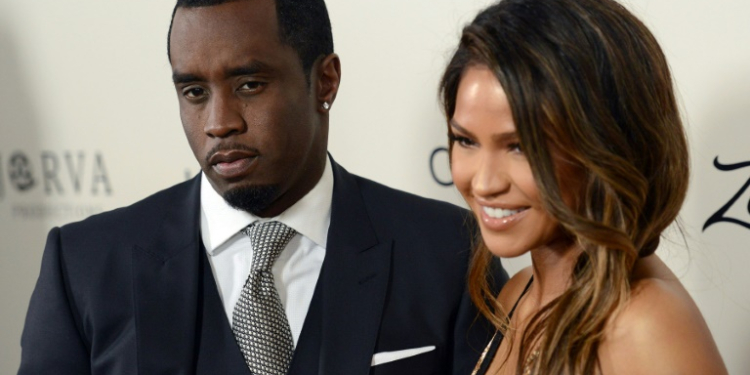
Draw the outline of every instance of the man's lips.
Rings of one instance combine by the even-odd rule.
[[[219,176],[226,178],[235,178],[248,173],[256,163],[258,154],[243,150],[231,150],[229,151],[220,151],[213,154],[208,161],[210,166]]]

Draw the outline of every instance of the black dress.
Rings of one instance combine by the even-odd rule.
[[[503,338],[502,334],[497,331],[488,345],[481,357],[478,366],[472,374],[473,375],[486,375],[490,365],[492,362]],[[533,281],[533,276],[532,276],[523,291],[514,304],[508,315],[508,319],[510,320],[520,300],[528,291]]]

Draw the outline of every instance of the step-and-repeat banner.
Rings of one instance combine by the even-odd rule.
[[[0,300],[0,373],[15,373],[20,357],[19,341],[28,301],[38,274],[46,234],[51,227],[128,204],[196,174],[198,169],[182,133],[166,50],[166,39],[173,0],[134,0],[123,2],[38,0],[34,1],[0,0]],[[667,261],[693,295],[708,322],[731,373],[750,373],[750,271],[750,146],[750,23],[750,3],[744,0],[627,0],[624,4],[645,21],[659,39],[672,66],[692,148],[693,173],[688,199],[682,215],[688,246],[675,229],[657,252]],[[407,191],[460,204],[462,200],[451,185],[447,161],[445,126],[437,101],[437,82],[463,25],[470,21],[477,10],[491,3],[486,0],[328,0],[337,52],[341,55],[343,83],[331,113],[330,152],[348,170]],[[527,257],[505,262],[511,272],[529,264]]]

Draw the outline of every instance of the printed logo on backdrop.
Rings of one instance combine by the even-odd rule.
[[[748,229],[750,229],[750,199],[746,202],[740,199],[746,192],[750,186],[750,169],[745,169],[749,179],[744,183],[734,195],[706,221],[703,227],[703,232],[711,225],[723,222],[736,224]],[[732,164],[724,164],[720,163],[717,155],[713,163],[715,168],[723,172],[737,171],[750,166],[750,161],[743,162]],[[737,218],[729,214],[730,209],[738,205],[743,205],[742,210],[748,216],[745,218]]]
[[[451,177],[449,158],[449,150],[445,147],[439,147],[434,149],[430,157],[429,163],[430,165],[430,171],[433,178],[436,183],[442,186],[448,187],[453,185],[452,176]]]
[[[72,218],[83,218],[103,211],[102,206],[91,202],[95,198],[110,197],[113,193],[111,182],[106,168],[104,155],[100,152],[68,151],[57,152],[51,151],[34,152],[22,150],[14,150],[6,153],[0,149],[0,209],[10,209],[10,217],[19,219]],[[91,200],[87,203],[73,203],[82,201]]]

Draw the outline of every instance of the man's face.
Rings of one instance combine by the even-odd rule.
[[[298,55],[291,47],[280,42],[275,6],[272,0],[234,1],[215,6],[178,9],[174,17],[170,47],[171,62],[183,126],[193,152],[214,189],[232,205],[263,217],[276,216],[300,199],[317,183],[324,170],[327,144],[327,122],[323,121],[318,98],[308,86]],[[313,87],[317,86],[314,72],[311,77]]]

